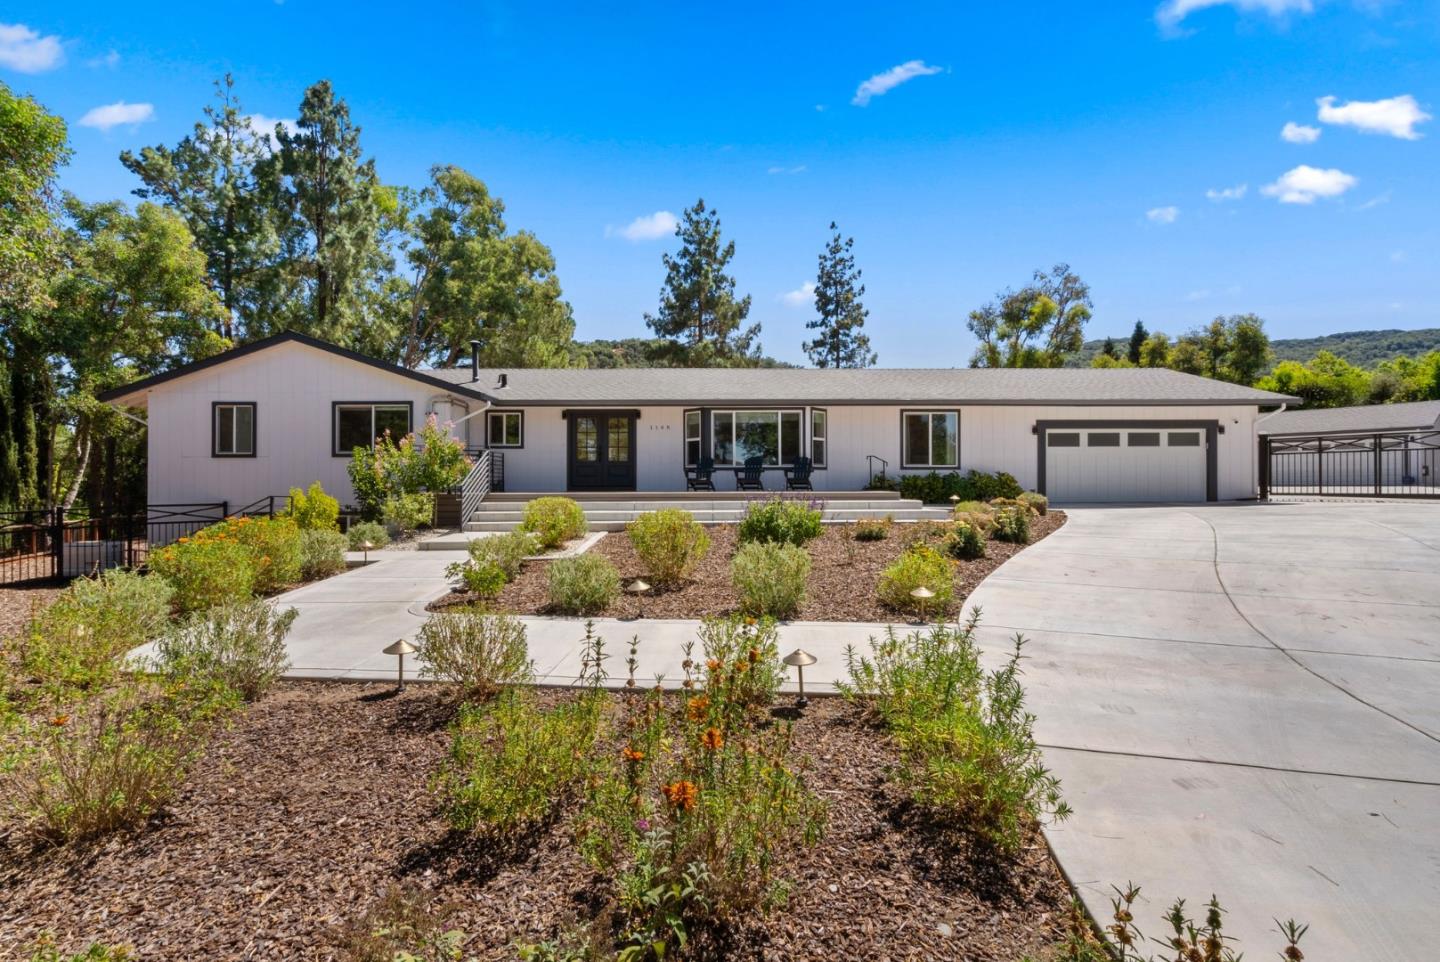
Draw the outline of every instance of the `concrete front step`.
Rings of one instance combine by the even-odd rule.
[[[764,502],[767,498],[755,497],[750,499],[680,500],[652,499],[621,500],[613,499],[577,502],[588,517],[595,513],[624,511],[638,513],[670,508],[677,508],[697,513],[711,511],[743,513],[751,502]],[[914,499],[886,498],[827,498],[818,494],[810,499],[824,510],[860,510],[882,512],[902,511],[923,508],[923,502]],[[487,500],[478,507],[476,514],[523,514],[525,503],[513,500]],[[785,499],[804,503],[807,499],[792,494]]]

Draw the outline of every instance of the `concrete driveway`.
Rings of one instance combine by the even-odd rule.
[[[1096,916],[1108,922],[1110,886],[1132,880],[1143,887],[1146,903],[1137,917],[1147,935],[1161,935],[1160,913],[1175,896],[1198,909],[1214,892],[1229,912],[1227,930],[1242,938],[1246,958],[1268,958],[1281,944],[1272,919],[1292,917],[1312,924],[1302,948],[1311,960],[1423,960],[1437,957],[1433,918],[1440,901],[1440,505],[1400,503],[1296,503],[1129,508],[1076,508],[1063,530],[1018,555],[985,581],[972,600],[981,606],[987,646],[1019,630],[1029,638],[1027,684],[1047,762],[1061,778],[1076,815],[1047,833],[1058,858]]]

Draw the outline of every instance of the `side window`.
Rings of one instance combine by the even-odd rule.
[[[488,413],[488,443],[490,447],[506,447],[517,448],[523,446],[523,411],[500,411]]]
[[[692,467],[698,464],[701,457],[702,444],[701,431],[701,412],[697,410],[685,411],[684,423],[685,463],[687,467]]]
[[[828,429],[828,412],[824,409],[816,409],[811,410],[811,459],[815,468],[822,468],[826,466]]]
[[[254,402],[221,402],[213,405],[212,429],[212,457],[255,457],[255,416],[256,406]]]

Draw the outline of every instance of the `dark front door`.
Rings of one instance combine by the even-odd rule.
[[[634,490],[636,486],[635,447],[635,414],[627,412],[587,412],[572,414],[569,419],[568,438],[568,488],[575,490]]]

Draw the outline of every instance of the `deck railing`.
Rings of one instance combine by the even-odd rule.
[[[460,522],[462,526],[467,522],[491,490],[492,455],[490,449],[481,449],[476,455],[469,471],[461,484],[461,501]]]

